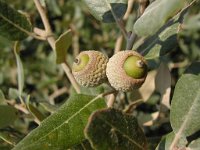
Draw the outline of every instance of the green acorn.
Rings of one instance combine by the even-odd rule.
[[[139,88],[144,82],[146,78],[147,74],[147,63],[143,56],[136,52],[131,50],[124,50],[126,51],[121,51],[114,55],[110,58],[108,63],[107,64],[106,73],[108,80],[112,87],[119,91],[124,91],[124,92]]]
[[[89,51],[84,51],[79,54],[76,58],[73,64],[72,68],[72,72],[75,78],[80,85],[87,87],[93,87],[98,85],[102,83],[107,80],[106,73],[106,67],[108,60],[107,56],[106,56],[102,53],[98,51],[91,50]]]

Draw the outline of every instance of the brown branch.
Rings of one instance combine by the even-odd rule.
[[[38,11],[40,15],[45,28],[46,35],[46,39],[54,51],[55,51],[55,36],[54,38],[53,33],[50,25],[49,20],[48,18],[45,10],[42,6],[39,0],[34,0],[34,2]],[[63,69],[68,77],[72,85],[78,94],[79,92],[80,94],[80,88],[78,84],[74,78],[71,72],[71,69],[67,63],[67,62],[63,63],[61,65]],[[39,32],[39,30],[36,31],[38,31],[38,35],[44,35],[44,32]]]
[[[149,0],[138,0],[139,6],[140,17],[142,15],[149,4],[150,3]]]
[[[126,12],[123,18],[124,22],[125,22],[127,21],[129,16],[132,11],[135,0],[129,0],[128,3],[128,7]],[[123,41],[123,37],[121,34],[117,39],[115,46],[115,52],[113,53],[116,53],[120,51],[122,46]],[[133,45],[135,38],[133,37],[131,37],[132,34],[129,36],[127,33],[128,37],[126,40],[127,40],[127,44],[126,49],[131,49]]]

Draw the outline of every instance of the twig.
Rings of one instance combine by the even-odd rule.
[[[117,93],[117,91],[116,90],[113,90],[106,92],[97,96],[101,97],[104,97],[111,94]]]
[[[46,39],[54,51],[55,51],[55,39],[52,32],[48,17],[47,16],[45,9],[43,8],[39,0],[34,0],[34,2],[38,11],[40,15],[45,28],[46,35]],[[71,72],[71,69],[67,63],[66,61],[65,63],[61,64],[61,65],[69,79],[72,85],[78,94],[79,92],[80,94],[80,88],[78,84],[74,78]],[[42,35],[45,33],[43,32],[38,32],[39,36],[40,34]],[[39,31],[38,29],[37,31]]]
[[[139,2],[139,9],[140,15],[142,15],[149,4],[150,3],[149,0],[141,0],[137,1]]]
[[[120,35],[117,39],[115,44],[115,48],[114,53],[116,53],[120,51],[122,46],[123,39],[123,35]]]
[[[33,29],[34,33],[41,36],[42,38],[43,36],[46,41],[46,31],[42,29],[35,27]]]
[[[79,48],[80,50],[79,45],[79,33],[78,33],[75,25],[74,24],[70,24],[70,28],[71,28],[73,34],[72,41],[73,52],[73,56],[76,57],[79,53]]]
[[[137,37],[135,33],[132,32],[131,35],[129,35],[125,28],[124,24],[122,19],[117,17],[110,4],[106,1],[108,6],[111,11],[114,18],[117,24],[120,29],[126,40],[126,49],[128,50],[132,49],[133,45],[133,44],[135,41],[136,37]],[[127,11],[128,11],[124,19],[125,19],[127,20],[128,18],[129,13],[128,15],[129,12],[130,14],[133,4],[134,1],[132,0],[130,1],[129,2],[129,7]]]
[[[51,27],[48,19],[46,13],[45,9],[43,8],[39,0],[34,0],[34,2],[38,11],[40,15],[46,31],[48,33],[52,33]]]
[[[114,103],[116,98],[117,92],[116,92],[112,94],[111,93],[108,99],[107,106],[109,107],[113,107]]]
[[[26,108],[26,107],[23,106],[25,105],[18,104],[14,104],[14,107],[22,112],[26,114],[29,114],[29,112]]]
[[[137,100],[132,102],[124,111],[125,113],[129,113],[132,112],[133,108],[137,107],[135,106],[145,102],[142,100],[144,99],[139,99]]]
[[[137,37],[137,36],[133,31],[127,41],[126,48],[127,50],[131,50],[135,41]]]
[[[136,1],[134,0],[129,0],[128,3],[128,7],[126,12],[123,18],[124,21],[126,22],[132,10],[134,2]],[[115,52],[113,53],[116,53],[120,51],[122,46],[123,41],[123,37],[121,34],[117,39],[115,45]],[[127,48],[131,49],[132,48],[128,48],[131,46],[130,41],[130,39],[127,40],[127,46],[129,42],[129,47],[126,46],[126,50]]]
[[[125,22],[128,18],[132,10],[134,2],[136,1],[134,0],[128,0],[128,7],[126,12],[123,18],[124,21],[125,19]]]
[[[49,96],[50,101],[52,101],[57,97],[65,93],[68,93],[68,89],[65,87],[61,87],[63,88],[57,89]]]
[[[77,93],[81,93],[80,88],[74,77],[71,72],[71,70],[67,63],[62,63],[61,65],[63,69],[68,77],[70,81]]]
[[[117,17],[115,13],[110,4],[110,2],[109,4],[107,0],[106,1],[106,3],[109,9],[110,9],[113,16],[115,20],[115,21],[120,29],[126,40],[127,38],[128,40],[128,34],[126,30],[122,19]]]

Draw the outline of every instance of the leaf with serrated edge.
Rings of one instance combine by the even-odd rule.
[[[97,109],[103,108],[106,107],[105,101],[101,97],[101,95],[97,96],[97,97],[79,94],[75,95],[73,95],[68,99],[66,103],[61,106],[58,111],[54,113],[42,122],[40,126],[34,130],[18,144],[15,146],[13,150],[42,150],[40,149],[51,150],[61,150],[66,149],[72,146],[81,142],[84,138],[83,130],[91,113]]]
[[[65,32],[56,40],[55,44],[56,54],[56,62],[57,64],[64,63],[66,60],[66,55],[67,51],[70,46],[72,42],[72,35],[71,30],[69,30]]]
[[[115,20],[113,16],[112,12],[113,11],[115,14],[117,18],[122,18],[126,11],[127,7],[127,0],[103,0],[99,1],[95,0],[83,0],[86,4],[88,7],[91,14],[97,19],[105,23],[108,23],[115,22]],[[111,9],[110,10],[110,5],[111,7]]]
[[[185,137],[191,135],[200,130],[200,121],[199,117],[200,111],[200,76],[198,76],[190,74],[184,74],[178,81],[175,88],[174,94],[172,99],[171,108],[170,119],[172,128],[175,134],[175,135],[172,146],[172,148],[174,144],[176,144],[180,137]]]
[[[89,119],[88,123],[85,129],[85,135],[92,145],[92,147],[96,150],[121,149],[120,150],[134,149],[135,150],[145,150],[147,146],[146,139],[142,130],[139,126],[135,117],[131,115],[125,114],[122,112],[118,110],[111,108],[107,109],[105,109],[99,110],[92,114]]]
[[[12,8],[4,2],[5,1],[0,0],[0,35],[6,38],[14,41],[18,40],[22,40],[28,36],[28,32],[32,31],[31,30],[31,25],[30,23],[25,16],[19,13],[19,12]]]

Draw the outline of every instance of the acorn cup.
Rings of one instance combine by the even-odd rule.
[[[98,51],[90,50],[88,51],[84,51],[79,54],[76,58],[73,64],[72,69],[72,73],[79,84],[86,87],[92,87],[97,86],[106,81],[107,81],[106,72],[106,67],[108,60],[107,56],[100,52]]]
[[[146,78],[147,74],[148,66],[147,68],[147,63],[143,56],[136,52],[131,50],[124,50],[126,51],[121,51],[112,56],[107,64],[106,73],[108,80],[112,87],[119,91],[121,91],[125,92],[130,91],[134,89],[138,89],[144,82]]]

